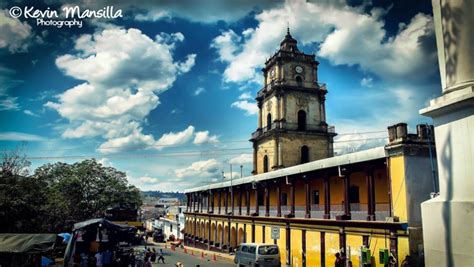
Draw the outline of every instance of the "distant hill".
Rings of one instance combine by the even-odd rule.
[[[147,197],[167,198],[177,198],[181,201],[184,201],[185,199],[185,194],[183,193],[175,192],[171,192],[153,191],[143,191],[141,192],[142,196]]]

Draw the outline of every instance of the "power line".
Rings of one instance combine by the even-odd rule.
[[[103,157],[119,159],[142,158],[148,158],[171,157],[184,157],[207,156],[217,156],[236,155],[241,154],[247,151],[251,152],[254,149],[250,147],[243,147],[241,148],[213,149],[214,150],[189,151],[174,152],[162,153],[145,153],[147,154],[139,153],[132,154],[130,153],[121,153],[106,155],[77,155],[55,156],[31,156],[26,158],[29,160],[49,160],[72,159],[76,159],[99,158]],[[386,137],[378,137],[376,138],[372,138],[352,140],[338,141],[333,143],[338,143],[357,142],[371,140],[378,140],[388,138]],[[264,146],[259,148],[265,149],[274,148],[268,146],[266,147]],[[264,154],[271,154],[275,153],[271,151]],[[324,149],[317,149],[322,151]]]
[[[150,148],[160,148],[181,147],[187,145],[187,144],[169,144],[171,145],[164,144],[160,144],[140,146],[139,145],[135,146],[128,147],[127,150],[138,150]],[[48,149],[34,150],[37,152],[43,152],[60,151],[73,150],[82,149],[86,146],[76,146],[74,147],[62,148]],[[387,131],[366,131],[368,132],[350,133],[343,133],[336,135],[339,136],[352,135],[371,134],[380,133],[384,133]],[[222,144],[231,143],[240,143],[245,142],[246,144],[250,140],[241,139],[239,140],[225,140],[218,142]],[[95,150],[110,150],[123,148],[120,146],[107,146],[105,147],[96,147]],[[334,143],[351,142],[353,141],[351,140],[347,140],[343,141],[334,141]],[[358,139],[361,140],[370,140],[373,138],[368,138],[366,139]],[[374,139],[379,139],[378,137]],[[357,140],[352,140],[354,141],[359,141]],[[207,144],[212,144],[211,142]],[[5,150],[8,151],[10,150]]]

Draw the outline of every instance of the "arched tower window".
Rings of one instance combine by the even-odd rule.
[[[272,119],[271,113],[268,113],[267,118],[267,130],[270,130],[271,129]]]
[[[297,116],[298,114],[298,129],[299,131],[303,131],[306,130],[306,112],[302,110],[299,110]]]
[[[266,154],[263,159],[263,172],[268,172],[268,166],[269,168],[268,164],[269,166],[268,161],[268,157]]]
[[[309,150],[308,146],[305,145],[301,147],[301,162],[302,164],[305,163],[309,162]]]
[[[303,81],[301,76],[297,76],[295,79],[298,87],[302,87],[303,85]]]

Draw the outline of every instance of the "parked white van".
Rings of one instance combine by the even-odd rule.
[[[260,244],[246,243],[242,243],[236,251],[234,261],[238,266],[265,267],[281,267],[280,259],[280,255],[279,250],[277,245],[271,244]]]

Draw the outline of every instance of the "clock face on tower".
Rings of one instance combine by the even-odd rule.
[[[303,72],[303,67],[302,67],[298,65],[295,67],[295,71],[300,74]]]
[[[274,78],[275,76],[275,69],[273,68],[270,73],[271,77]]]

